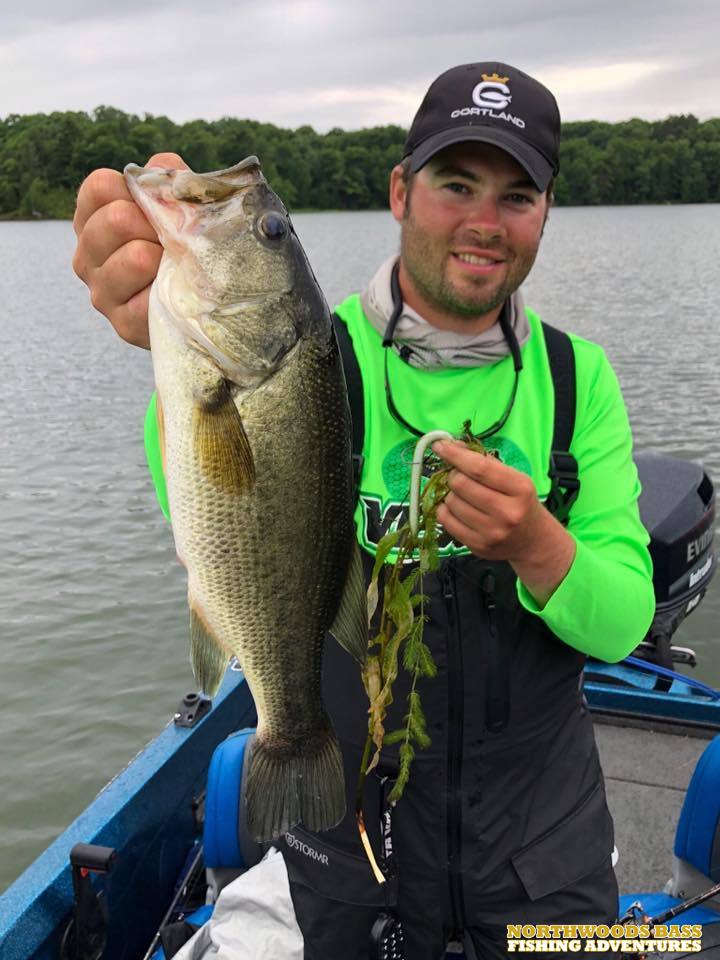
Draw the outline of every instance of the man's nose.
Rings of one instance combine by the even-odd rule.
[[[493,239],[502,238],[505,230],[501,213],[501,207],[499,198],[491,195],[477,197],[468,211],[468,215],[464,226],[480,236]]]

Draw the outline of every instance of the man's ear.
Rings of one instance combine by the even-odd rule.
[[[404,178],[403,173],[403,167],[398,164],[392,170],[390,175],[389,192],[389,203],[392,214],[396,221],[400,222],[405,218],[408,193],[408,184]]]

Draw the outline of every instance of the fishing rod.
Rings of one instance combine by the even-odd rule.
[[[708,900],[716,895],[720,894],[720,882],[702,893],[694,897],[684,901],[656,916],[648,919],[648,923],[652,926],[659,924],[664,924],[667,920],[671,920],[683,912]]]
[[[203,845],[199,844],[198,849],[186,872],[184,882],[180,884],[175,896],[172,901],[162,920],[158,929],[147,951],[143,957],[143,960],[149,960],[158,945],[160,941],[161,932],[168,922],[175,911],[180,901],[188,892],[191,886],[194,881],[197,868],[201,864],[203,856]]]
[[[651,934],[655,927],[666,923],[691,908],[700,905],[720,893],[720,882],[702,893],[686,900],[652,917],[648,916],[645,912],[641,901],[636,901],[630,904],[620,920],[621,924],[634,923],[641,923],[647,925]],[[638,953],[638,960],[650,960],[650,953]]]
[[[651,931],[655,926],[664,924],[690,909],[703,903],[717,895],[720,895],[720,882],[705,891],[691,898],[685,900],[652,917],[646,914],[641,901],[636,901],[629,905],[620,921],[623,925],[629,922],[647,924]]]

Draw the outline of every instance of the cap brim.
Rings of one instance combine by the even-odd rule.
[[[410,168],[412,172],[417,172],[438,152],[448,146],[467,141],[488,143],[502,149],[515,159],[528,173],[538,189],[542,192],[546,190],[553,175],[553,167],[544,156],[525,141],[510,132],[479,124],[468,125],[460,127],[455,127],[435,134],[424,141],[410,154]]]

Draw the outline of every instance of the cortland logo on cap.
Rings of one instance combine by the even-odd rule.
[[[504,110],[510,103],[512,99],[507,82],[510,77],[500,77],[496,72],[491,75],[482,74],[482,81],[476,85],[472,92],[472,100],[479,107],[483,108]]]
[[[463,117],[481,116],[493,119],[503,120],[511,123],[521,129],[525,127],[525,121],[504,110],[513,101],[508,84],[509,77],[502,77],[495,73],[488,75],[483,73],[481,82],[475,85],[472,91],[471,98],[476,106],[459,108],[452,111],[450,115],[452,119]]]

